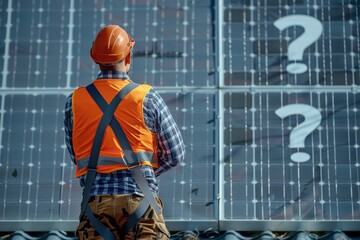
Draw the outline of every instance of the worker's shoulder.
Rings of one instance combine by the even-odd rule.
[[[141,86],[146,89],[152,89],[152,86],[148,84],[144,83],[140,84],[137,85]]]
[[[82,86],[77,86],[71,93],[67,95],[68,97],[66,98],[70,98],[77,92],[82,90],[80,89],[82,89],[86,88]]]
[[[153,87],[151,85],[143,83],[136,83],[137,85],[136,87],[137,91],[145,92],[149,92],[152,88],[153,90]]]
[[[73,93],[85,90],[87,88],[84,86],[77,86],[73,92]]]
[[[74,97],[79,95],[79,94],[81,95],[83,91],[86,91],[86,87],[82,86],[77,86],[73,92],[67,97],[73,99]]]

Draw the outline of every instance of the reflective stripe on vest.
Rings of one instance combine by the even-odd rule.
[[[129,167],[137,165],[151,165],[156,164],[156,160],[157,159],[153,158],[153,153],[149,152],[141,151],[143,152],[136,153],[137,158],[139,162],[140,163],[129,163],[129,165],[126,164],[124,158],[110,157],[103,156],[99,156],[98,161],[98,165],[105,166],[113,165],[118,164],[122,164],[124,165],[124,169],[126,169]],[[81,170],[87,167],[88,166],[89,158],[82,158],[84,159],[79,159],[77,162],[77,167]]]

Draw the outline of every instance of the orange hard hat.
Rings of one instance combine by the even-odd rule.
[[[100,30],[97,35],[92,45],[90,52],[91,57],[95,63],[103,65],[114,65],[124,60],[128,55],[133,47],[135,42],[126,31],[117,25],[108,25]]]

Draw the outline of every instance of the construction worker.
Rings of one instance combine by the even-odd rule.
[[[76,231],[78,239],[169,239],[170,235],[166,227],[162,213],[163,205],[158,196],[158,182],[156,177],[168,170],[176,166],[184,160],[185,148],[181,134],[168,108],[158,93],[150,85],[133,83],[128,76],[131,64],[131,53],[135,42],[125,30],[116,25],[108,25],[101,29],[93,42],[90,52],[91,57],[95,63],[99,65],[100,73],[92,83],[85,87],[79,87],[67,98],[64,119],[66,143],[71,157],[76,166],[76,177],[80,178],[80,184],[83,188],[83,201],[81,205],[80,222]]]

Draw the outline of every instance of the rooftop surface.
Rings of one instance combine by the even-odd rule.
[[[360,232],[347,232],[345,233],[341,231],[323,232],[316,233],[314,232],[306,232],[302,231],[296,232],[291,232],[275,233],[270,231],[253,233],[245,232],[228,231],[220,233],[215,231],[208,230],[203,232],[191,231],[178,232],[171,235],[171,240],[205,240],[209,239],[216,240],[268,240],[272,239],[285,240],[348,240],[355,240],[360,239]],[[69,233],[58,231],[51,231],[47,233],[26,233],[22,231],[18,231],[8,234],[1,234],[1,240],[64,240],[74,240],[77,238]]]

